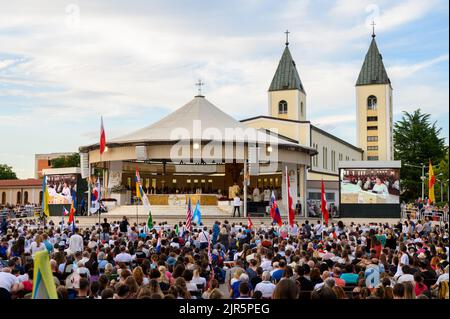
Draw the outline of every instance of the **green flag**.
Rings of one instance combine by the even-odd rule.
[[[153,229],[153,222],[151,210],[150,209],[147,223],[147,225],[150,231],[151,230]]]
[[[179,227],[177,223],[174,228],[175,232],[178,237],[179,234]]]

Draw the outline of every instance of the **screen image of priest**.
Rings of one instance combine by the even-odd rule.
[[[72,204],[73,200],[77,195],[77,174],[62,174],[60,175],[47,175],[47,181],[49,197],[49,204]]]
[[[357,168],[346,169],[344,168],[340,170],[340,200],[341,204],[399,204],[400,197],[400,171],[396,168],[392,169],[362,168],[363,169]]]

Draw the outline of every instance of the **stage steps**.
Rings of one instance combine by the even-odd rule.
[[[175,217],[186,216],[187,207],[185,206],[154,205],[152,205],[151,208],[152,212],[152,216],[171,217]],[[213,206],[201,206],[201,210],[202,218],[207,216],[228,217],[232,214],[231,209],[223,208],[215,205]],[[123,205],[110,210],[109,212],[103,215],[114,216],[136,216],[136,205]],[[140,216],[148,216],[148,212],[145,211],[143,205],[138,205],[137,214]],[[196,209],[194,204],[192,207],[192,213]]]

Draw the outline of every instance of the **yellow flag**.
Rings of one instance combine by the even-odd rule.
[[[49,197],[47,183],[47,178],[45,175],[44,177],[42,191],[43,192],[42,199],[42,210],[44,215],[48,217],[49,217],[49,207],[48,205]]]
[[[429,197],[429,203],[434,203],[435,201],[434,187],[435,181],[435,177],[432,164],[430,159],[429,166],[429,194],[428,199]]]
[[[34,258],[34,271],[33,282],[32,299],[58,299],[55,282],[53,276],[50,264],[49,256],[47,250],[37,252]]]

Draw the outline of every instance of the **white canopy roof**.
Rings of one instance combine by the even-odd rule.
[[[222,111],[202,96],[197,96],[185,105],[153,124],[123,136],[109,140],[108,143],[130,143],[149,142],[187,140],[195,139],[212,140],[216,139],[223,142],[256,142],[292,146],[299,146],[299,144],[287,138],[283,138],[278,135],[270,134],[260,130],[255,130],[236,120],[232,117]],[[240,132],[249,134],[239,134]]]

